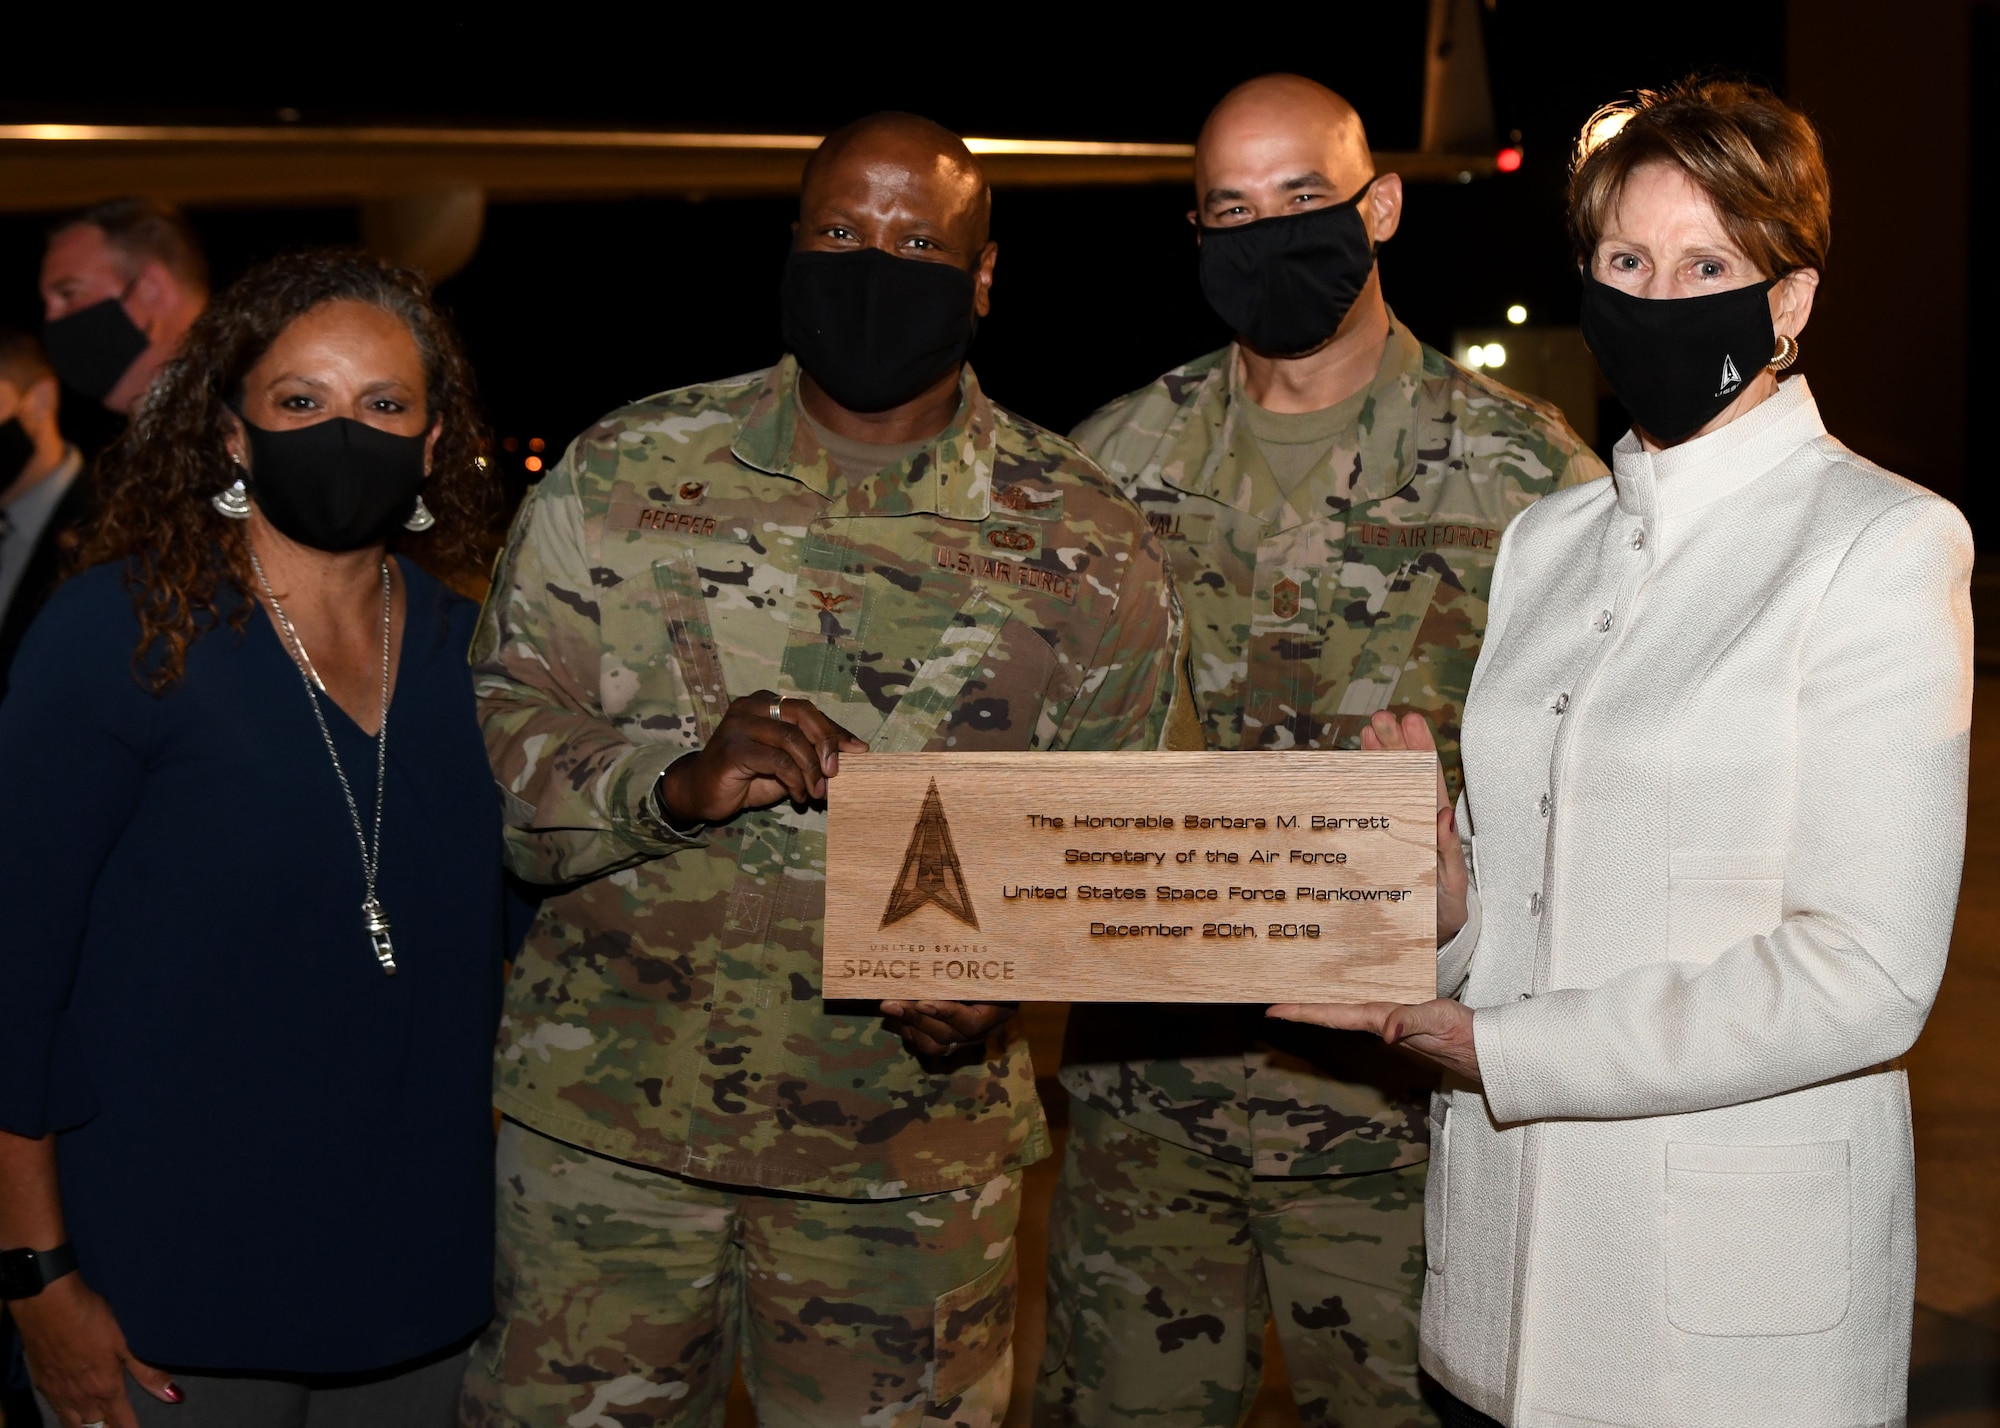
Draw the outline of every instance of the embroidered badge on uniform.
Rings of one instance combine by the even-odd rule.
[[[1281,620],[1290,620],[1299,613],[1300,586],[1288,577],[1279,580],[1272,588],[1271,606],[1274,616]]]
[[[707,490],[707,482],[684,482],[679,488],[678,495],[681,502],[692,503],[700,500]]]
[[[1042,542],[1039,530],[1023,523],[989,521],[979,528],[978,542],[986,551],[1009,557],[1032,559],[1042,553]]]
[[[993,505],[1008,511],[1042,520],[1059,520],[1063,513],[1063,493],[1059,490],[1038,490],[1019,484],[996,487],[992,496]]]

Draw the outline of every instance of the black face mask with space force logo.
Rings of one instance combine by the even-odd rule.
[[[1643,299],[1602,283],[1584,273],[1581,331],[1608,383],[1637,425],[1660,443],[1675,443],[1702,427],[1728,406],[1774,355],[1777,343],[1767,298],[1775,279],[1724,292],[1679,299]]]

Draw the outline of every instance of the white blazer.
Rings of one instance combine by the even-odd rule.
[[[1510,525],[1497,559],[1489,629],[1466,704],[1462,744],[1477,907],[1465,931],[1440,953],[1440,989],[1472,1005],[1484,1093],[1459,1085],[1434,1101],[1421,1362],[1458,1397],[1510,1425],[1853,1428],[1903,1422],[1914,1280],[1913,1167],[1906,1076],[1895,1063],[1922,1029],[1945,964],[1963,853],[1971,687],[1970,534],[1953,505],[1859,458],[1826,435],[1805,380],[1794,376],[1772,398],[1717,432],[1651,456],[1629,435],[1616,447],[1613,477],[1546,497]]]

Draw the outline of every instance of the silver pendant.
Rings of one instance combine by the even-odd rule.
[[[390,933],[390,924],[379,902],[371,896],[363,903],[364,922],[369,935],[374,953],[386,975],[394,976],[397,970]]]

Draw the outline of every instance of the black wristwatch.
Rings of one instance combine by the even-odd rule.
[[[50,1284],[75,1270],[78,1263],[73,1247],[66,1243],[56,1248],[45,1251],[22,1249],[0,1251],[0,1301],[26,1299],[38,1295]]]

